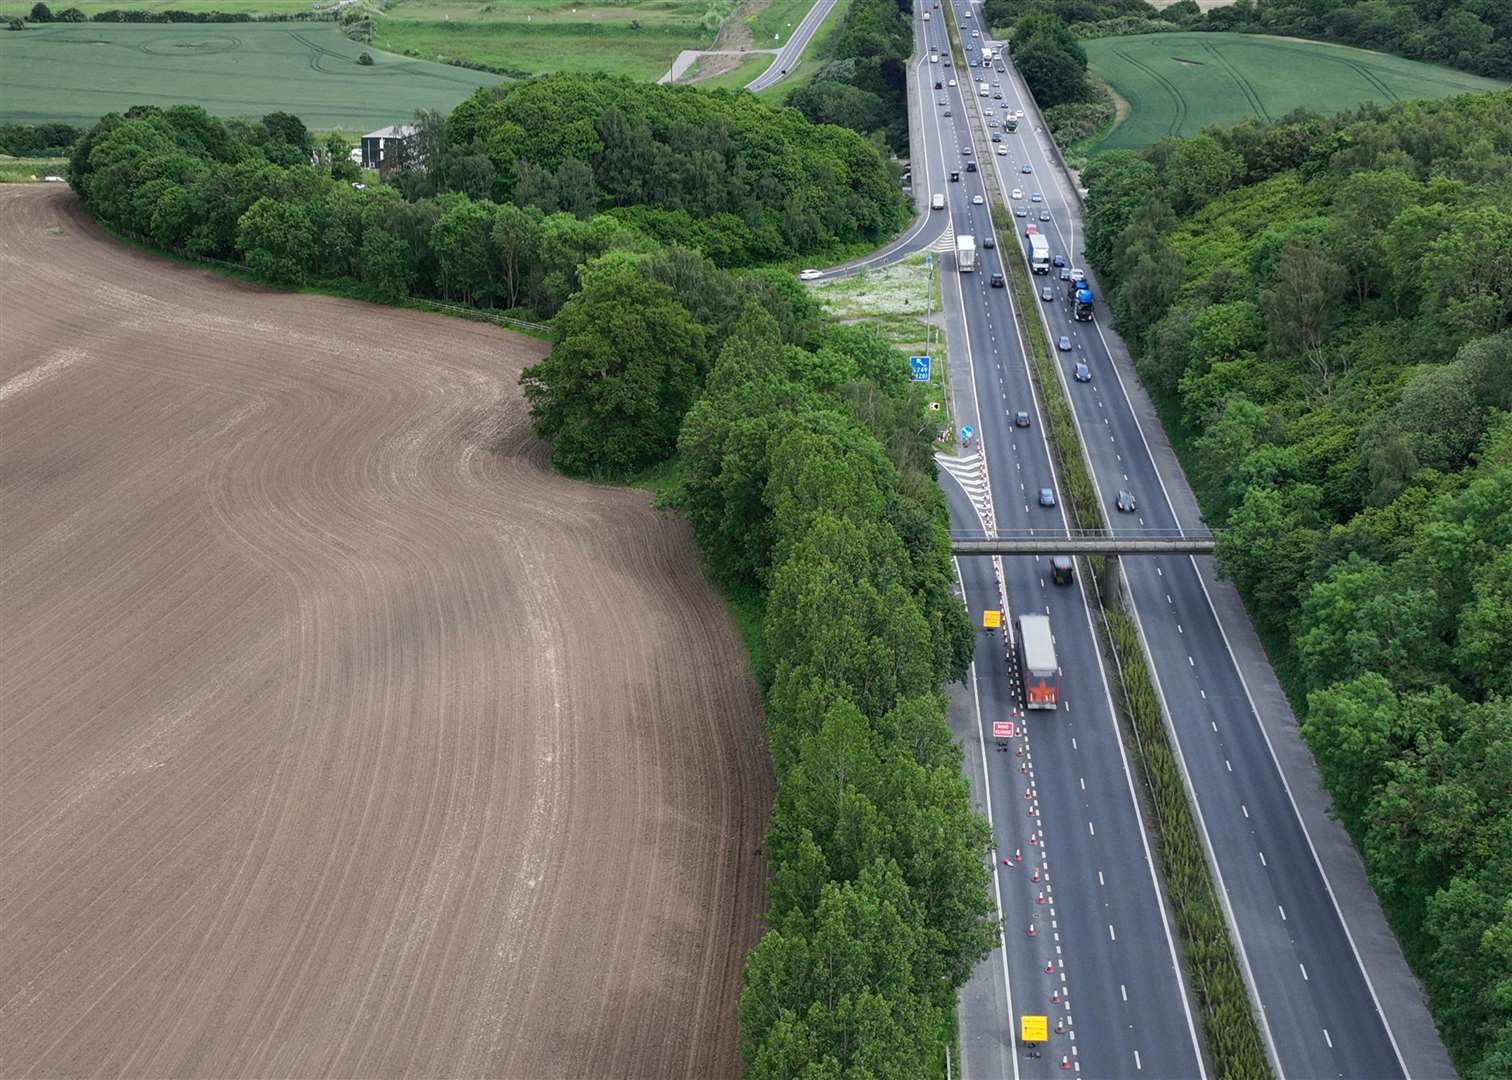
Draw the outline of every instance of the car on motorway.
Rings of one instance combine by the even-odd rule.
[[[1007,69],[1002,65],[1000,64],[995,67],[998,73],[1004,73]]]
[[[1042,209],[1039,213],[1039,220],[1042,222],[1047,222],[1051,220],[1051,216],[1048,210]]]
[[[948,82],[948,87],[957,87],[957,80],[951,78]]]
[[[941,57],[937,54],[931,54],[930,59],[930,63],[940,63]]]
[[[1053,556],[1051,560],[1052,574],[1052,580],[1054,584],[1071,584],[1074,576],[1074,563],[1070,556]]]
[[[818,269],[811,268],[800,271],[799,276],[800,280],[807,281],[814,280],[822,277],[822,271]]]
[[[973,205],[983,205],[984,200],[981,194],[974,194],[971,201]]]
[[[972,10],[968,7],[963,13],[963,18],[972,18]]]
[[[990,234],[983,237],[981,246],[985,249],[995,249],[995,240]]]
[[[943,82],[937,79],[934,83],[934,89],[939,90],[943,89]]]
[[[952,61],[948,58],[946,58],[941,61],[943,66],[948,67],[953,67]]]
[[[1063,281],[1070,281],[1070,270],[1063,268],[1060,272],[1059,278]]]
[[[998,132],[992,132],[990,137],[992,142],[996,143],[1001,142],[1001,134]]]
[[[1014,188],[1011,192],[1011,198],[1016,199],[1022,199],[1024,196],[1024,191],[1020,188]]]
[[[1090,383],[1092,378],[1088,365],[1084,362],[1079,362],[1075,364],[1073,371],[1073,377],[1077,382],[1086,383]]]
[[[1006,146],[999,146],[996,152],[998,156],[1007,156],[1008,150]]]
[[[1038,499],[1040,507],[1052,508],[1056,506],[1055,494],[1052,488],[1048,487],[1039,488]]]
[[[1027,208],[1020,206],[1014,207],[1014,216],[1021,218],[1027,217]]]
[[[1053,302],[1053,289],[1049,286],[1044,286],[1041,290],[1041,297],[1042,301],[1049,302]]]
[[[947,118],[953,117],[953,113],[951,109],[947,108],[943,111],[943,116]]]
[[[1001,288],[1005,287],[1005,282],[1004,275],[1000,272],[994,272],[991,276],[990,284],[992,288]]]
[[[1064,268],[1066,264],[1064,256],[1057,254],[1052,257],[1052,266],[1060,268]],[[1061,275],[1063,281],[1069,278],[1069,272]]]
[[[968,157],[972,156],[973,152],[973,148],[969,145],[962,148],[962,155]]]
[[[980,38],[980,32],[974,29],[971,32],[971,36],[974,38]]]
[[[1117,495],[1115,504],[1118,511],[1128,513],[1134,512],[1137,506],[1135,498],[1132,493],[1127,490],[1120,490]]]
[[[988,119],[986,123],[989,129],[997,129],[999,126],[999,122],[995,119]]]
[[[947,99],[942,98],[937,101],[938,105],[942,107],[946,107],[949,103]]]
[[[979,62],[974,56],[969,62],[969,67],[976,68],[980,66]]]
[[[1058,349],[1061,351],[1072,351],[1072,346],[1071,339],[1066,335],[1061,335],[1058,340]]]
[[[960,182],[960,171],[951,171],[949,175],[949,180],[952,182]]]
[[[1032,168],[1030,164],[1026,163],[1021,166],[1021,172],[1024,174],[1028,174],[1032,173]]]
[[[1038,203],[1043,201],[1042,193],[1038,191],[1034,191],[1030,196],[1030,200],[1033,202]]]
[[[941,193],[935,193],[932,198],[932,209],[938,211],[944,209],[944,195]]]
[[[1014,420],[1014,426],[1020,428],[1027,428],[1031,426],[1030,415],[1026,410],[1019,410],[1015,413]]]

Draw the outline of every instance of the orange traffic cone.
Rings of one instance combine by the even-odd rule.
[[[1053,974],[1053,963],[1048,961],[1045,968],[1045,973],[1049,974]]]
[[[1069,1061],[1067,1056],[1063,1055],[1062,1061],[1060,1066],[1062,1070],[1071,1068],[1070,1067]]]
[[[1026,933],[1028,937],[1033,937],[1037,936],[1037,931],[1032,921],[1028,926]]]

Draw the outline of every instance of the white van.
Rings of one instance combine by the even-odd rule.
[[[980,97],[988,97],[990,93],[989,87],[986,82],[978,82],[978,92]]]
[[[932,209],[936,211],[943,210],[945,203],[943,193],[935,193],[932,199]]]

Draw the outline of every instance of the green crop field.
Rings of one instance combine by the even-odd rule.
[[[375,65],[357,64],[364,47],[345,38],[333,23],[134,24],[78,23],[45,25],[0,35],[0,121],[31,123],[53,121],[87,125],[110,111],[123,111],[133,105],[198,104],[220,116],[257,116],[281,110],[301,117],[311,128],[371,129],[406,120],[419,108],[449,109],[480,86],[497,84],[498,76],[373,51]]]
[[[1096,39],[1083,42],[1091,66],[1131,107],[1130,115],[1093,149],[1144,148],[1167,136],[1191,136],[1207,125],[1227,126],[1251,117],[1273,121],[1300,107],[1328,114],[1372,100],[1382,105],[1415,98],[1432,98],[1499,89],[1506,84],[1441,67],[1349,47],[1266,36],[1223,33],[1172,33]]]

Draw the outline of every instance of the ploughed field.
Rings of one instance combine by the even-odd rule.
[[[652,511],[645,493],[573,483],[552,473],[529,428],[516,377],[546,346],[478,323],[250,286],[132,250],[103,235],[61,188],[0,186],[0,273],[7,301],[0,341],[0,1005],[0,1076],[729,1076],[738,1070],[734,1016],[741,960],[756,936],[764,870],[758,852],[772,785],[755,688],[727,610],[703,579],[688,530]]]

